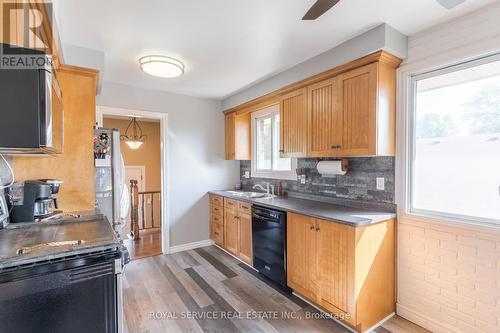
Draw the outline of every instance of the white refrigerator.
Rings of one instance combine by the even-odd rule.
[[[120,149],[120,134],[117,129],[95,128],[94,133],[95,188],[95,201],[96,207],[100,212],[106,216],[117,232],[120,232],[128,213],[130,201],[130,196],[128,187],[125,183],[125,168],[123,158]]]

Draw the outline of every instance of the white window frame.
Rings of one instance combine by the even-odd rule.
[[[261,170],[257,170],[256,155],[256,150],[255,148],[257,144],[257,139],[255,131],[256,129],[256,119],[264,117],[264,116],[273,115],[280,112],[280,104],[275,104],[251,113],[251,143],[252,141],[251,149],[252,153],[251,166],[251,177],[256,178],[267,178],[271,179],[292,180],[297,180],[296,170],[297,166],[297,158],[291,158],[291,171],[275,170],[265,171]],[[273,132],[274,130],[274,126],[271,127]],[[273,149],[278,148],[280,147],[274,147],[273,145]],[[274,131],[273,133],[272,136],[274,136]],[[273,144],[274,146],[274,139]]]
[[[500,220],[450,213],[421,209],[416,208],[412,206],[413,201],[412,197],[413,161],[415,160],[416,126],[416,82],[420,80],[445,74],[485,64],[496,61],[500,61],[500,52],[488,55],[482,56],[424,71],[418,71],[414,69],[399,72],[400,83],[398,88],[399,96],[401,97],[400,104],[403,110],[402,115],[398,122],[398,156],[401,157],[397,163],[396,176],[399,186],[396,187],[396,193],[398,208],[398,215],[403,217],[432,222],[444,221],[445,222],[460,223],[500,229]]]

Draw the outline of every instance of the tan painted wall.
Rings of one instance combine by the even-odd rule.
[[[97,79],[97,71],[68,66],[61,66],[58,72],[58,78],[63,94],[64,116],[64,144],[63,153],[58,155],[41,157],[25,156],[17,156],[13,158],[13,167],[17,181],[33,179],[48,178],[60,179],[64,182],[58,195],[59,201],[59,208],[67,212],[94,209],[94,161],[92,140],[93,136],[93,127],[95,123],[95,109],[96,105],[95,98]]]
[[[144,165],[146,168],[146,182],[145,187],[146,191],[161,191],[161,168],[160,131],[160,123],[156,122],[138,121],[143,131],[143,133],[147,135],[147,139],[139,149],[135,150],[131,149],[122,140],[120,147],[124,159],[125,165],[136,166]],[[126,128],[130,121],[118,119],[104,118],[103,125],[106,128],[115,128],[119,129],[121,134],[125,133]]]

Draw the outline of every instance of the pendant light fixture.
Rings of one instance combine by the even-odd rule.
[[[120,139],[124,141],[131,149],[139,149],[147,138],[147,135],[144,135],[142,129],[137,121],[137,117],[133,117],[125,130],[125,134],[120,136]]]

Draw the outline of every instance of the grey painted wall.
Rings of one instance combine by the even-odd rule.
[[[228,109],[278,89],[282,87],[317,74],[380,50],[386,50],[397,56],[403,58],[407,58],[407,37],[386,24],[382,24],[341,44],[332,49],[321,54],[269,78],[253,83],[249,86],[242,89],[226,98],[222,102],[222,109]]]
[[[70,44],[65,43],[63,46],[63,52],[65,60],[68,63],[77,66],[89,68],[96,69],[100,71],[98,86],[98,91],[100,94],[102,87],[102,83],[104,74],[105,66],[105,56],[104,52],[92,49],[77,46]]]
[[[365,206],[367,203],[376,204],[382,209],[394,210],[395,190],[395,165],[394,157],[362,157],[360,158],[349,158],[349,171],[344,175],[339,175],[331,177],[324,177],[319,174],[316,168],[317,161],[329,159],[303,158],[299,158],[297,168],[306,168],[306,184],[301,184],[297,181],[287,180],[279,180],[256,178],[252,178],[248,179],[244,177],[245,171],[251,171],[251,161],[240,161],[240,175],[242,186],[245,190],[250,190],[254,184],[268,182],[276,186],[281,181],[286,191],[333,199],[338,199],[344,203],[351,200],[351,205]],[[385,177],[385,190],[376,190],[376,177]]]
[[[232,188],[239,178],[239,163],[235,161],[225,161],[224,156],[224,120],[219,101],[138,88],[114,83],[104,82],[102,92],[97,99],[97,105],[168,113],[168,161],[166,166],[169,180],[167,198],[169,205],[170,237],[171,246],[180,245],[209,239],[209,203],[207,191],[211,190]]]

